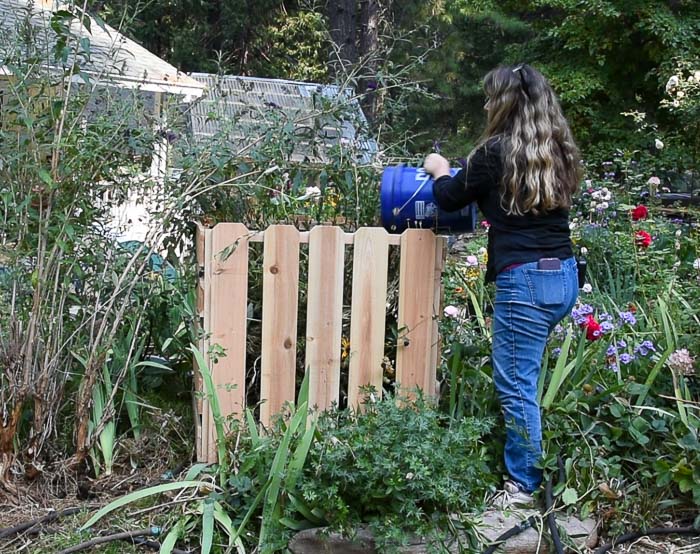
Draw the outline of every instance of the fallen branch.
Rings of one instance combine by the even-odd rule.
[[[160,529],[156,528],[148,528],[146,529],[116,533],[98,537],[60,551],[58,554],[70,554],[91,548],[98,545],[118,540],[130,540],[138,537],[153,536],[160,534]]]

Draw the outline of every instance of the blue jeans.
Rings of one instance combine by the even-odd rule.
[[[501,272],[496,279],[496,292],[493,327],[493,343],[492,360],[494,385],[500,401],[506,424],[505,464],[511,479],[520,485],[525,492],[532,492],[541,485],[543,471],[535,466],[542,456],[542,440],[540,407],[537,400],[537,388],[543,353],[548,336],[553,329],[574,306],[578,293],[578,283],[576,262],[574,257],[561,261],[561,270],[537,270],[537,262],[528,263]]]

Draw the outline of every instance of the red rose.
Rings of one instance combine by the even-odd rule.
[[[639,230],[635,232],[635,243],[639,246],[645,248],[649,247],[652,241],[651,235],[647,232],[643,230]]]
[[[601,328],[600,324],[596,321],[593,315],[588,315],[585,321],[580,324],[581,327],[586,329],[586,338],[591,341],[599,339],[601,335]]]
[[[631,212],[631,214],[633,221],[637,221],[642,220],[647,218],[648,214],[648,210],[646,206],[642,205],[638,205],[638,206],[634,208]]]

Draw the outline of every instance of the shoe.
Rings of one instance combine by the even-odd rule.
[[[507,480],[504,484],[503,490],[497,492],[492,498],[489,503],[492,507],[503,510],[517,508],[526,509],[535,507],[535,500],[532,494],[523,491],[518,484],[511,480]]]

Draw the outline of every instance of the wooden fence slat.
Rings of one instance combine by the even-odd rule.
[[[203,321],[206,312],[205,307],[205,303],[208,296],[205,289],[204,278],[205,250],[205,234],[206,230],[203,225],[197,223],[195,239],[195,248],[197,264],[196,312],[195,323],[195,328],[198,333],[202,333],[203,330],[207,328]],[[207,427],[203,425],[203,401],[202,396],[198,394],[193,394],[193,408],[195,423],[195,437],[196,457],[197,461],[203,461],[204,457],[203,444],[203,437],[206,433]],[[194,391],[201,391],[203,387],[201,372],[201,368],[196,367],[193,373]],[[198,346],[200,351],[207,352],[204,348],[204,340],[200,339]]]
[[[436,238],[433,232],[427,229],[409,229],[402,234],[401,245],[399,303],[398,308],[398,337],[396,371],[396,379],[404,394],[410,394],[411,389],[419,388],[429,395],[434,389],[434,365],[431,361],[433,334],[433,307],[435,295],[435,276]]]
[[[248,231],[244,224],[237,223],[219,223],[212,230],[212,252],[213,256],[211,284],[210,327],[211,333],[210,344],[217,344],[225,350],[225,356],[219,357],[217,363],[212,364],[214,382],[223,418],[231,415],[242,416],[245,407],[246,341],[247,313],[248,262]],[[209,454],[215,453],[215,442],[210,434]],[[209,425],[210,429],[214,428],[213,421]]]
[[[385,334],[387,289],[388,255],[388,234],[383,228],[362,228],[355,232],[353,262],[350,341],[348,394],[348,406],[355,408],[363,401],[361,387],[371,385],[377,392],[377,396],[381,398],[383,372],[382,367]]]
[[[200,349],[203,354],[209,370],[212,371],[212,365],[209,354],[210,339],[209,334],[211,330],[211,285],[213,261],[212,238],[212,229],[206,229],[204,233],[204,270],[203,281],[205,294],[203,323],[206,334],[202,338],[200,342]],[[202,462],[216,461],[216,457],[215,438],[214,428],[208,398],[202,394],[202,431],[201,440],[202,444],[201,449]],[[203,385],[199,392],[205,392]]]
[[[299,270],[299,232],[295,227],[288,225],[274,225],[265,230],[263,257],[263,290],[261,368],[261,395],[260,420],[263,425],[269,426],[272,416],[280,412],[285,402],[293,402],[295,398],[296,350]]]
[[[446,237],[437,236],[435,239],[436,250],[435,248],[434,287],[433,309],[432,314],[433,318],[432,323],[433,337],[432,337],[429,372],[434,377],[431,381],[430,395],[436,397],[438,392],[437,389],[437,369],[440,362],[441,350],[441,338],[439,332],[439,319],[443,312],[443,300],[442,273],[445,265],[446,247]]]
[[[309,233],[309,260],[307,300],[306,355],[305,367],[309,375],[309,406],[317,406],[321,411],[330,408],[333,402],[337,402],[339,398],[342,322],[342,308],[344,265],[344,235],[341,228],[330,226],[316,226]]]

